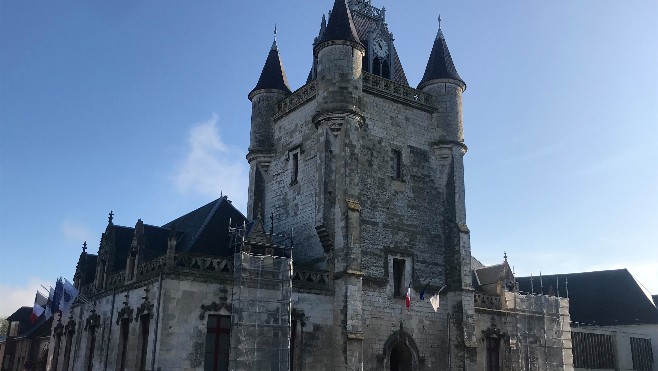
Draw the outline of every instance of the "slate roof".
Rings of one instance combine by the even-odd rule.
[[[33,308],[28,306],[23,306],[17,310],[12,314],[8,317],[5,319],[10,322],[16,321],[21,322],[29,321]]]
[[[604,326],[617,325],[650,324],[658,324],[658,310],[649,295],[626,269],[542,276],[543,286],[543,293],[547,294],[551,286],[556,293],[563,297],[568,297],[564,280],[568,280],[568,294],[570,305],[571,321],[583,324]],[[531,292],[530,277],[516,277],[520,290],[524,292]],[[539,277],[533,277],[534,293],[540,293]],[[559,280],[559,291],[557,286]]]
[[[162,226],[162,228],[170,229],[175,225],[176,231],[181,233],[180,238],[177,242],[176,251],[226,256],[231,254],[229,243],[230,237],[228,229],[230,220],[232,225],[243,225],[247,220],[231,203],[225,196],[204,206]]]
[[[177,243],[175,252],[183,252],[221,256],[231,255],[230,237],[228,229],[230,219],[234,226],[241,225],[246,222],[246,218],[234,207],[228,199],[224,196],[174,220],[160,227],[144,224],[144,243],[142,250],[144,261],[148,261],[163,255],[167,252],[169,236],[175,228]],[[109,225],[115,236],[114,268],[109,274],[125,270],[127,259],[131,249],[135,228],[115,225]],[[98,256],[93,254],[87,254],[86,279],[84,283],[93,282],[95,273]]]
[[[112,225],[113,230],[115,238],[115,246],[116,248],[114,256],[114,265],[112,270],[108,272],[110,274],[116,272],[125,270],[127,258],[129,253],[133,238],[134,234],[134,228],[126,227],[124,226]]]
[[[496,265],[486,266],[474,270],[477,285],[486,285],[498,282],[502,278],[503,278],[506,272],[505,269],[504,264],[498,264]]]
[[[335,0],[325,31],[318,40],[318,44],[327,41],[335,41],[340,40],[361,43],[356,31],[351,12],[350,12],[345,0]]]
[[[465,84],[465,83],[458,74],[451,56],[444,36],[440,28],[439,29],[428,61],[424,75],[418,86],[419,88],[425,83],[437,79],[451,79],[460,81]]]
[[[656,305],[658,308],[658,295],[653,295],[652,298],[655,306]]]
[[[250,94],[257,90],[266,89],[274,89],[283,91],[290,94],[291,92],[278,50],[278,48],[275,40],[272,45],[259,79],[256,85]]]

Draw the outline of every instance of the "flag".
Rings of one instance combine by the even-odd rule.
[[[47,298],[47,302],[45,308],[45,314],[48,318],[53,314],[51,310],[54,296],[54,289],[51,287],[50,286],[49,293],[49,297]]]
[[[45,310],[41,304],[39,302],[43,302],[44,296],[42,295],[37,291],[36,295],[35,296],[35,301],[33,305],[33,311],[30,316],[30,322],[33,324],[37,321],[39,317],[43,314]]]
[[[41,293],[42,292],[37,291],[35,301],[38,305],[44,308],[48,305],[48,298]]]
[[[52,315],[53,314],[59,311],[60,311],[60,306],[63,294],[63,283],[61,278],[60,278],[56,281],[56,285],[54,291],[53,289],[53,294],[51,303],[50,307]]]
[[[411,292],[410,283],[409,285],[406,296],[405,301],[406,308],[409,309],[410,307]]]
[[[437,312],[439,307],[440,301],[439,297],[439,293],[436,294],[430,298],[430,302],[435,312]]]
[[[433,280],[430,280],[424,287],[421,291],[420,294],[420,300],[424,300],[425,298],[425,292],[427,288],[431,282]]]
[[[67,313],[70,307],[77,297],[79,292],[68,280],[64,279],[63,286],[63,291],[60,308],[62,312]]]

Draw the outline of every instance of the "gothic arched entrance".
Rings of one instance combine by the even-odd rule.
[[[390,357],[390,371],[412,371],[412,367],[413,357],[411,351],[407,345],[403,341],[398,341],[395,345],[391,350]]]
[[[377,357],[377,361],[380,365],[380,369],[388,371],[418,371],[422,369],[425,361],[424,357],[421,357],[417,346],[411,335],[402,329],[400,325],[400,329],[391,334],[385,343],[381,353]]]

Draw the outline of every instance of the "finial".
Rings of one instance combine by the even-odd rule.
[[[439,14],[438,20],[439,30],[441,30],[441,15]]]
[[[504,254],[504,261],[507,262],[507,255],[505,251]]]
[[[274,37],[274,41],[276,41],[277,33],[277,26],[275,22],[274,29],[274,34],[273,32]]]
[[[82,249],[84,254],[85,252],[86,254],[87,247],[87,243],[88,242],[84,241]]]
[[[108,224],[113,224],[113,215],[114,217],[113,211],[110,211],[108,218]]]

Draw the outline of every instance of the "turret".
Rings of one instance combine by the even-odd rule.
[[[326,28],[321,31],[321,35],[315,44],[314,49],[315,59],[317,60],[316,75],[317,86],[318,112],[352,112],[361,113],[360,106],[362,87],[361,78],[363,58],[365,53],[365,49],[358,37],[346,0],[335,0]]]
[[[248,97],[252,104],[251,128],[249,152],[247,156],[248,161],[250,162],[264,155],[270,154],[274,149],[273,126],[272,118],[276,112],[276,107],[279,102],[291,94],[291,92],[283,66],[280,57],[276,40],[276,29],[275,31],[275,37],[259,79],[253,90],[249,93]]]
[[[267,173],[274,154],[273,116],[276,114],[277,104],[291,94],[291,92],[278,50],[276,39],[276,28],[275,37],[259,79],[254,89],[249,93],[248,97],[252,103],[250,142],[247,158],[250,165],[250,175],[247,213],[250,220],[256,216],[256,210],[263,210],[264,196],[262,191],[264,173]]]
[[[455,67],[439,23],[439,28],[423,78],[419,84],[418,89],[435,96],[437,111],[434,115],[438,130],[438,140],[445,142],[463,143],[462,93],[466,90],[466,84],[460,77]]]

